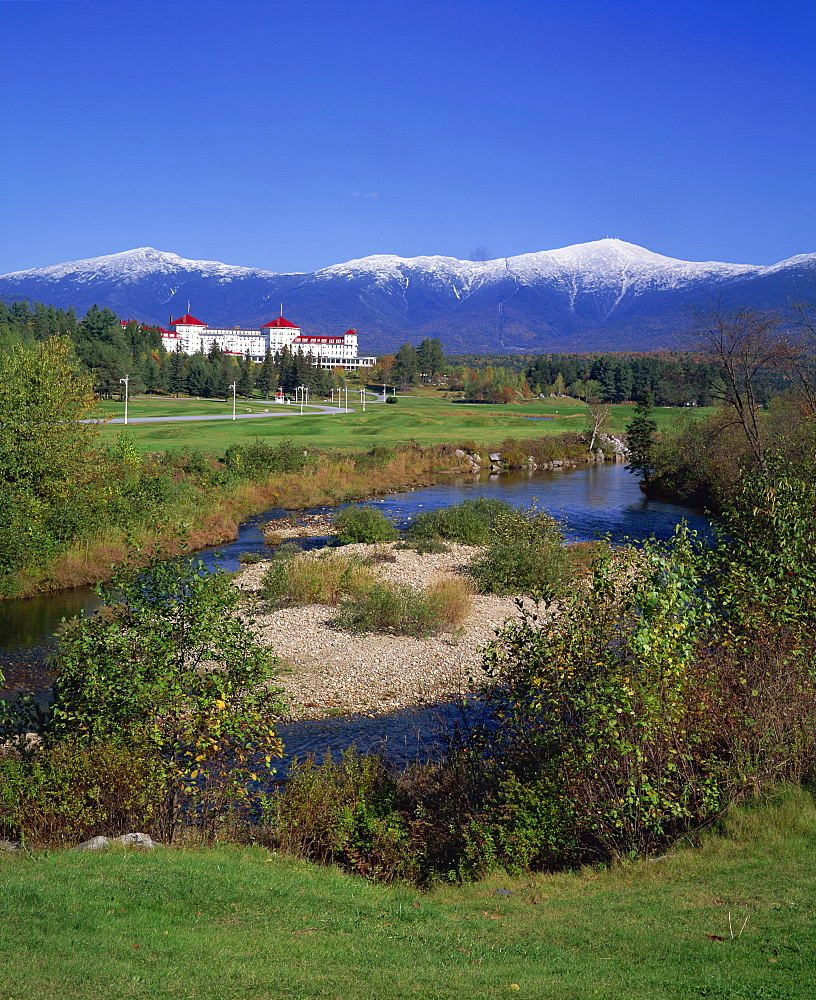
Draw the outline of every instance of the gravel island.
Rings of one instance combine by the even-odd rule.
[[[279,656],[283,670],[279,681],[289,697],[292,718],[316,718],[327,715],[353,713],[377,715],[401,708],[444,701],[467,691],[473,679],[478,685],[484,677],[481,669],[482,649],[506,619],[519,613],[514,598],[474,594],[469,614],[456,632],[421,639],[372,633],[363,635],[341,632],[333,623],[337,609],[324,605],[293,606],[267,612],[259,605],[254,616],[262,638]],[[375,549],[392,551],[397,562],[377,562],[373,567],[382,580],[421,588],[442,577],[467,577],[469,562],[480,549],[451,543],[445,553],[421,555],[410,549],[395,549],[393,544],[375,546],[359,544],[343,546],[343,554],[366,556]],[[257,592],[269,562],[262,562],[246,568],[235,581],[249,597]]]

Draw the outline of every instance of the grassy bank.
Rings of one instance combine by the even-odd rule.
[[[598,870],[510,879],[497,877],[460,888],[446,886],[424,895],[408,888],[375,886],[349,876],[275,856],[262,849],[220,848],[139,853],[119,850],[97,855],[62,852],[31,857],[0,855],[0,939],[6,959],[0,972],[1,995],[17,999],[67,996],[74,998],[265,998],[377,1000],[511,996],[565,1000],[683,1000],[700,997],[734,1000],[795,1000],[813,996],[816,815],[811,795],[793,790],[760,807],[733,811],[720,835],[707,837],[700,849],[679,849],[666,858]]]
[[[220,486],[190,480],[190,488],[165,516],[161,524],[128,531],[119,528],[101,527],[90,536],[82,537],[50,561],[28,564],[18,576],[15,591],[9,589],[4,596],[26,596],[33,593],[79,586],[106,579],[113,565],[124,558],[128,550],[128,537],[146,550],[160,542],[169,554],[185,548],[193,550],[235,539],[239,524],[250,515],[272,507],[299,509],[317,505],[342,503],[401,488],[427,484],[430,476],[450,468],[454,460],[449,449],[433,448],[405,448],[371,462],[347,456],[327,454],[315,456],[302,471],[277,474],[265,482],[239,481]]]

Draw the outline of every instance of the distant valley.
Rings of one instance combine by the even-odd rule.
[[[84,311],[92,305],[107,306],[121,317],[162,325],[188,310],[211,326],[255,326],[277,316],[282,302],[285,315],[311,333],[323,335],[358,329],[361,353],[390,351],[426,336],[439,337],[448,353],[519,353],[682,349],[692,310],[720,306],[788,309],[789,304],[816,300],[816,254],[802,254],[770,266],[680,261],[613,238],[558,249],[487,261],[465,261],[447,257],[371,256],[307,273],[281,274],[215,262],[193,261],[151,247],[0,276],[0,298],[7,303],[21,299]]]

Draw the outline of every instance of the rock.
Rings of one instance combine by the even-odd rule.
[[[597,462],[603,462],[605,459],[604,452],[599,448],[595,450],[594,457]]]
[[[3,840],[0,840],[0,851],[12,852],[16,852],[21,850],[21,846],[20,842],[15,842]]]
[[[456,458],[460,460],[466,457],[466,452],[461,449],[457,448],[454,453]]]
[[[488,457],[489,457],[490,461],[494,463],[499,463],[502,461],[502,457],[500,453],[490,453]]]
[[[481,456],[475,453],[471,456],[471,460],[474,464],[478,464],[480,465],[482,461]]]
[[[73,850],[86,851],[91,851],[100,850],[110,845],[109,838],[99,835],[92,838],[76,846]]]
[[[131,847],[138,847],[148,849],[152,849],[156,846],[150,836],[140,832],[133,832],[121,836],[117,838],[118,842]]]
[[[76,846],[73,850],[88,851],[95,851],[104,849],[115,843],[120,843],[126,846],[137,847],[148,849],[153,849],[156,845],[148,835],[140,832],[134,832],[132,833],[124,834],[113,840],[101,835],[96,836]]]
[[[503,471],[503,467],[499,464],[493,463],[491,466],[491,473],[499,473]]]
[[[555,459],[550,463],[552,468],[560,468],[564,465],[563,460]]]

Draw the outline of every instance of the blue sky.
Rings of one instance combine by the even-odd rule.
[[[420,0],[386,3],[357,0],[230,1],[6,0],[0,3],[0,135],[0,273],[151,245],[189,258],[300,272],[375,253],[500,257],[615,236],[682,259],[765,263],[816,250],[816,3],[650,2]]]

